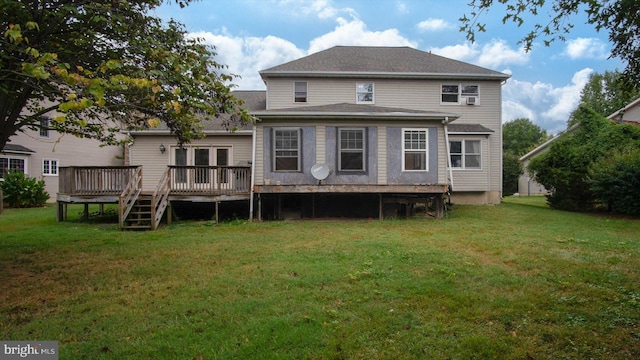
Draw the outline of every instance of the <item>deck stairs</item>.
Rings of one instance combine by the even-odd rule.
[[[128,214],[124,220],[122,227],[123,230],[152,230],[153,226],[152,209],[153,195],[149,194],[141,193],[136,200]]]

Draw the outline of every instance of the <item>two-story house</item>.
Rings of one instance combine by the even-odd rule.
[[[91,200],[97,202],[120,202],[120,226],[155,228],[166,210],[179,203],[207,203],[215,208],[216,219],[219,205],[231,201],[246,201],[250,217],[261,219],[279,219],[329,217],[360,217],[381,218],[412,213],[415,208],[422,207],[435,217],[442,217],[445,201],[461,204],[494,204],[500,202],[502,183],[501,87],[509,75],[407,47],[362,47],[338,46],[260,72],[267,91],[237,91],[234,95],[243,100],[245,108],[258,119],[255,125],[230,133],[214,120],[204,123],[206,137],[180,147],[170,131],[164,127],[129,133],[133,142],[128,149],[125,164],[109,191],[105,191],[103,182],[87,182],[82,179],[102,178],[91,169],[74,169],[62,198],[59,218],[64,219],[64,204]],[[149,214],[154,224],[143,224],[142,214]]]
[[[509,75],[407,47],[367,47],[338,46],[259,72],[266,85],[265,109],[249,109],[260,119],[255,128],[254,190],[257,196],[258,217],[273,218],[358,215],[374,217],[409,209],[417,203],[431,204],[437,216],[441,216],[443,199],[447,194],[454,203],[483,204],[500,202],[502,183],[501,87]]]

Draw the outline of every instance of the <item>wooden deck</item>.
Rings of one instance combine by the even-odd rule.
[[[250,167],[242,166],[168,166],[166,172],[155,189],[142,189],[142,166],[101,167],[77,167],[73,166],[59,168],[59,191],[57,195],[58,211],[57,217],[60,222],[67,218],[67,205],[73,203],[85,204],[85,210],[89,204],[104,204],[113,203],[120,204],[121,225],[138,198],[145,193],[152,197],[151,203],[164,213],[163,202],[180,201],[192,201],[218,203],[226,201],[249,200],[251,194],[250,179],[251,171]]]

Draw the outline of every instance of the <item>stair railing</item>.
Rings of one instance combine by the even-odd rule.
[[[171,188],[170,185],[170,169],[168,168],[159,182],[153,194],[151,204],[151,229],[154,230],[158,227],[169,201],[168,200]]]
[[[124,228],[124,224],[126,219],[137,200],[141,192],[142,188],[142,167],[138,166],[135,170],[134,174],[129,180],[126,186],[122,192],[119,197],[119,226],[121,230]]]

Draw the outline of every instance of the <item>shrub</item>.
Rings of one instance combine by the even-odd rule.
[[[4,181],[0,182],[0,186],[3,190],[4,196],[10,207],[31,207],[42,206],[50,197],[48,193],[44,190],[45,185],[44,181],[29,177],[20,172],[10,171],[6,173],[5,172]]]
[[[589,183],[592,191],[597,198],[613,212],[629,215],[640,215],[640,148],[635,150],[624,152],[620,152],[609,158],[602,159],[596,163],[589,173]]]
[[[592,187],[589,172],[611,161],[613,155],[626,149],[640,148],[640,127],[614,123],[586,108],[581,108],[574,113],[580,124],[566,133],[559,139],[551,145],[549,151],[533,159],[529,164],[528,171],[533,174],[536,181],[551,192],[547,197],[549,205],[554,208],[567,210],[582,211],[590,210],[595,205],[603,201],[595,192],[596,188]],[[610,204],[610,197],[605,201]],[[618,175],[610,175],[609,179]]]

